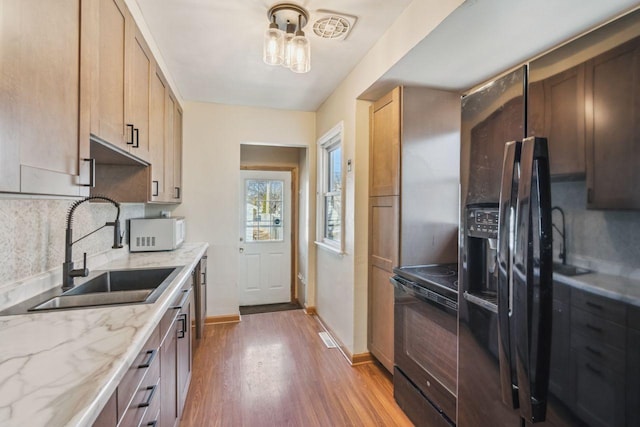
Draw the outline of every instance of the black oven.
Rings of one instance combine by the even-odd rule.
[[[393,270],[397,274],[390,280],[394,286],[394,331],[395,335],[394,348],[395,357],[394,378],[394,396],[399,405],[413,422],[419,426],[450,426],[455,423],[456,407],[457,361],[457,265],[453,264],[439,265],[401,267]]]

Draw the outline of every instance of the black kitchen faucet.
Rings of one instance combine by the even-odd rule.
[[[114,242],[112,248],[122,248],[122,237],[119,220],[120,210],[120,204],[112,199],[104,196],[100,196],[96,195],[87,197],[72,204],[67,216],[66,226],[65,247],[65,260],[63,264],[63,281],[62,288],[63,292],[74,288],[74,277],[86,277],[89,273],[87,266],[87,255],[85,251],[83,258],[83,268],[79,269],[74,269],[74,265],[72,255],[72,245],[107,226],[114,226]],[[102,200],[110,202],[117,208],[116,219],[112,222],[107,222],[106,224],[78,239],[73,242],[72,231],[73,215],[77,207],[83,203],[91,200]]]

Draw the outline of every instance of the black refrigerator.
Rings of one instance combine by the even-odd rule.
[[[620,346],[611,345],[615,336],[606,332],[623,330],[609,321],[587,322],[585,313],[570,304],[587,295],[554,281],[552,213],[553,183],[559,180],[586,180],[588,186],[593,176],[572,164],[574,151],[564,152],[569,140],[592,144],[597,126],[603,128],[616,120],[612,115],[625,98],[640,100],[640,92],[627,96],[629,91],[638,91],[639,85],[625,82],[626,76],[640,76],[640,12],[636,11],[551,52],[480,87],[462,98],[459,264],[457,425],[462,427],[505,426],[633,426],[640,420],[639,359],[624,349],[625,337],[620,337]],[[595,303],[586,301],[595,311],[603,309]],[[577,347],[583,353],[570,355]],[[585,199],[585,208],[594,204]],[[587,171],[592,160],[587,155]]]
[[[525,421],[538,422],[546,420],[551,340],[552,272],[551,194],[547,139],[540,137],[525,138],[526,85],[527,67],[522,67],[463,98],[462,183],[460,274],[458,326],[459,342],[458,426],[516,426]]]

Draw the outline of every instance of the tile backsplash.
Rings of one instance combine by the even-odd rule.
[[[75,200],[37,199],[0,199],[0,286],[30,277],[61,266],[64,259],[64,243],[67,212]],[[74,213],[73,230],[75,240],[113,220],[117,212],[113,205],[104,203],[87,203],[79,206]],[[106,227],[73,245],[74,261],[81,262],[84,251],[89,257],[109,250],[113,243],[113,227]],[[122,231],[126,230],[126,219],[145,216],[145,204],[122,204],[120,216]]]
[[[552,182],[552,206],[559,206],[564,210],[566,218],[567,250],[568,262],[583,266],[605,273],[630,277],[640,278],[640,219],[640,211],[590,210],[586,208],[587,194],[585,181],[574,181],[570,182]],[[559,243],[561,239],[560,235],[554,230],[554,259],[558,260]],[[554,211],[553,216],[554,223],[559,227],[561,226],[560,214]]]

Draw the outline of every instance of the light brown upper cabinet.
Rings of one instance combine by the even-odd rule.
[[[179,203],[182,199],[182,166],[183,128],[183,111],[177,102],[175,103],[174,122],[173,160],[173,173],[174,201]]]
[[[92,55],[91,127],[91,134],[128,152],[133,132],[131,127],[127,133],[126,109],[125,107],[127,98],[125,81],[127,61],[126,56],[126,42],[132,20],[123,0],[89,0],[85,2],[90,12],[93,23],[91,27]]]
[[[587,152],[587,204],[589,208],[612,209],[640,209],[640,139],[640,36],[589,60],[586,65],[586,112],[587,130],[586,134]]]
[[[93,44],[92,55],[91,133],[102,140],[147,162],[150,160],[149,134],[150,84],[152,77],[154,59],[146,43],[123,0],[87,0],[87,6],[93,20],[92,33],[89,37]]]
[[[575,177],[585,179],[585,67],[583,63],[547,78],[529,83],[528,102],[528,135],[533,136],[545,136],[548,140],[548,144],[551,175],[561,177]],[[535,61],[531,65],[530,76],[535,76],[537,65]]]
[[[87,82],[86,43],[84,30],[88,23],[87,13],[79,0],[42,1],[34,0],[0,0],[1,19],[0,32],[0,191],[75,196],[88,194],[87,188],[80,185],[89,181],[88,164],[83,159],[89,157],[89,130],[82,118],[86,110],[84,92]]]
[[[150,201],[157,202],[164,201],[167,190],[165,176],[165,167],[166,119],[167,115],[166,110],[166,99],[168,88],[167,84],[160,70],[156,66],[150,84],[150,99],[149,136],[150,150],[151,172],[151,188]]]
[[[374,103],[370,116],[371,133],[370,138],[370,154],[369,197],[400,195],[400,178],[399,174],[400,166],[400,151],[401,129],[400,123],[401,109],[401,88],[398,87]]]
[[[133,128],[133,135],[130,135],[130,153],[145,161],[150,161],[150,141],[149,132],[150,110],[150,83],[153,77],[155,61],[139,29],[131,19],[130,29],[132,34],[128,38],[130,51],[129,56],[130,61],[127,70],[129,74],[125,81],[128,86],[127,91],[127,102],[126,107],[127,125],[129,129]]]

